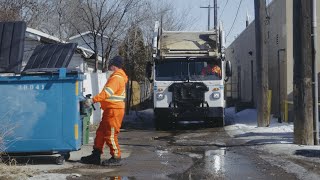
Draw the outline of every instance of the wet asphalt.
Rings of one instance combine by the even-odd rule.
[[[149,180],[150,179],[179,179],[183,180],[204,179],[234,179],[238,180],[253,179],[298,179],[292,174],[286,173],[284,170],[265,161],[258,156],[262,155],[267,156],[269,155],[250,147],[256,144],[248,144],[238,139],[231,138],[224,128],[206,128],[204,123],[188,123],[184,122],[178,123],[174,129],[167,131],[157,131],[155,130],[152,118],[139,118],[134,120],[124,121],[122,129],[118,139],[122,150],[123,158],[121,166],[111,167],[105,167],[97,165],[84,165],[79,162],[80,157],[91,153],[92,147],[92,141],[94,134],[92,132],[91,144],[84,145],[81,150],[71,153],[70,160],[59,166],[54,164],[54,159],[36,158],[28,158],[25,160],[17,159],[21,165],[28,164],[28,167],[42,171],[42,178],[35,176],[34,179],[62,179],[58,175],[64,175],[68,179],[90,180],[111,179]],[[109,159],[108,149],[105,149],[105,154],[102,159]]]
[[[83,165],[79,166],[75,165],[70,168],[59,169],[50,171],[52,173],[77,174],[82,175],[78,177],[68,176],[67,179],[142,179],[188,179],[241,179],[298,179],[292,174],[288,174],[283,170],[259,158],[260,152],[251,148],[243,142],[230,138],[223,128],[206,128],[204,124],[198,123],[191,124],[179,123],[175,130],[165,131],[156,131],[151,120],[138,120],[136,121],[124,123],[122,131],[119,138],[123,153],[128,155],[122,161],[122,165],[117,167],[105,167],[93,165]]]

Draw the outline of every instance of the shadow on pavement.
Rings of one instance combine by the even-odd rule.
[[[304,150],[296,150],[295,155],[298,155],[306,157],[313,157],[320,158],[320,150],[302,149]]]
[[[275,136],[277,137],[289,139],[293,139],[293,133],[289,132],[277,133],[279,132],[275,133],[262,133],[248,132],[250,133],[239,134],[241,135],[237,135],[233,136],[236,138],[245,137],[251,137],[255,136],[256,137],[258,136],[263,137],[261,136],[266,137],[275,137]]]

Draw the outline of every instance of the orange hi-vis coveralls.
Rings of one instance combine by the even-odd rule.
[[[126,87],[126,83],[128,82],[128,77],[122,69],[119,69],[112,74],[109,78],[102,91],[97,95],[93,97],[93,102],[99,102],[103,111],[103,116],[99,126],[96,132],[96,137],[94,143],[94,148],[98,150],[103,154],[103,149],[105,142],[109,146],[111,155],[116,158],[121,157],[121,153],[120,148],[118,142],[118,135],[120,131],[121,126],[125,111],[125,102],[126,95],[125,91]]]

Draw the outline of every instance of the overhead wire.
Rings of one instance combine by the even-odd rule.
[[[237,19],[240,8],[243,0],[240,0],[240,3],[239,3],[235,18],[234,19],[233,23],[229,31],[226,36],[226,38],[227,38],[233,29],[234,26]]]
[[[230,0],[227,0],[223,8],[219,17],[220,20],[222,16],[227,5],[229,1]]]

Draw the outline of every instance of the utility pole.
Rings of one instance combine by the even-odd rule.
[[[312,0],[312,40],[313,48],[312,52],[313,70],[313,83],[314,107],[313,112],[314,110],[313,116],[314,116],[313,120],[314,120],[313,124],[314,134],[314,143],[315,145],[319,145],[319,122],[318,103],[318,77],[317,60],[318,62],[317,55],[317,51],[316,51],[318,46],[317,43],[317,4],[317,0]]]
[[[215,7],[213,7],[211,6],[209,1],[209,4],[207,7],[201,7],[199,8],[204,8],[208,9],[208,28],[207,28],[209,32],[210,30],[210,24],[211,18],[210,20],[211,16],[211,9]]]
[[[214,0],[214,29],[217,30],[218,28],[218,11],[217,0]]]
[[[294,44],[294,88],[293,92],[294,98],[294,143],[304,145],[314,145],[313,130],[313,109],[312,78],[312,23],[312,0],[293,0],[293,10]]]
[[[270,125],[270,115],[268,111],[268,71],[267,50],[266,27],[265,28],[266,16],[266,7],[265,0],[254,0],[255,12],[255,19],[256,41],[256,51],[257,81],[257,107],[258,127],[266,127]]]

